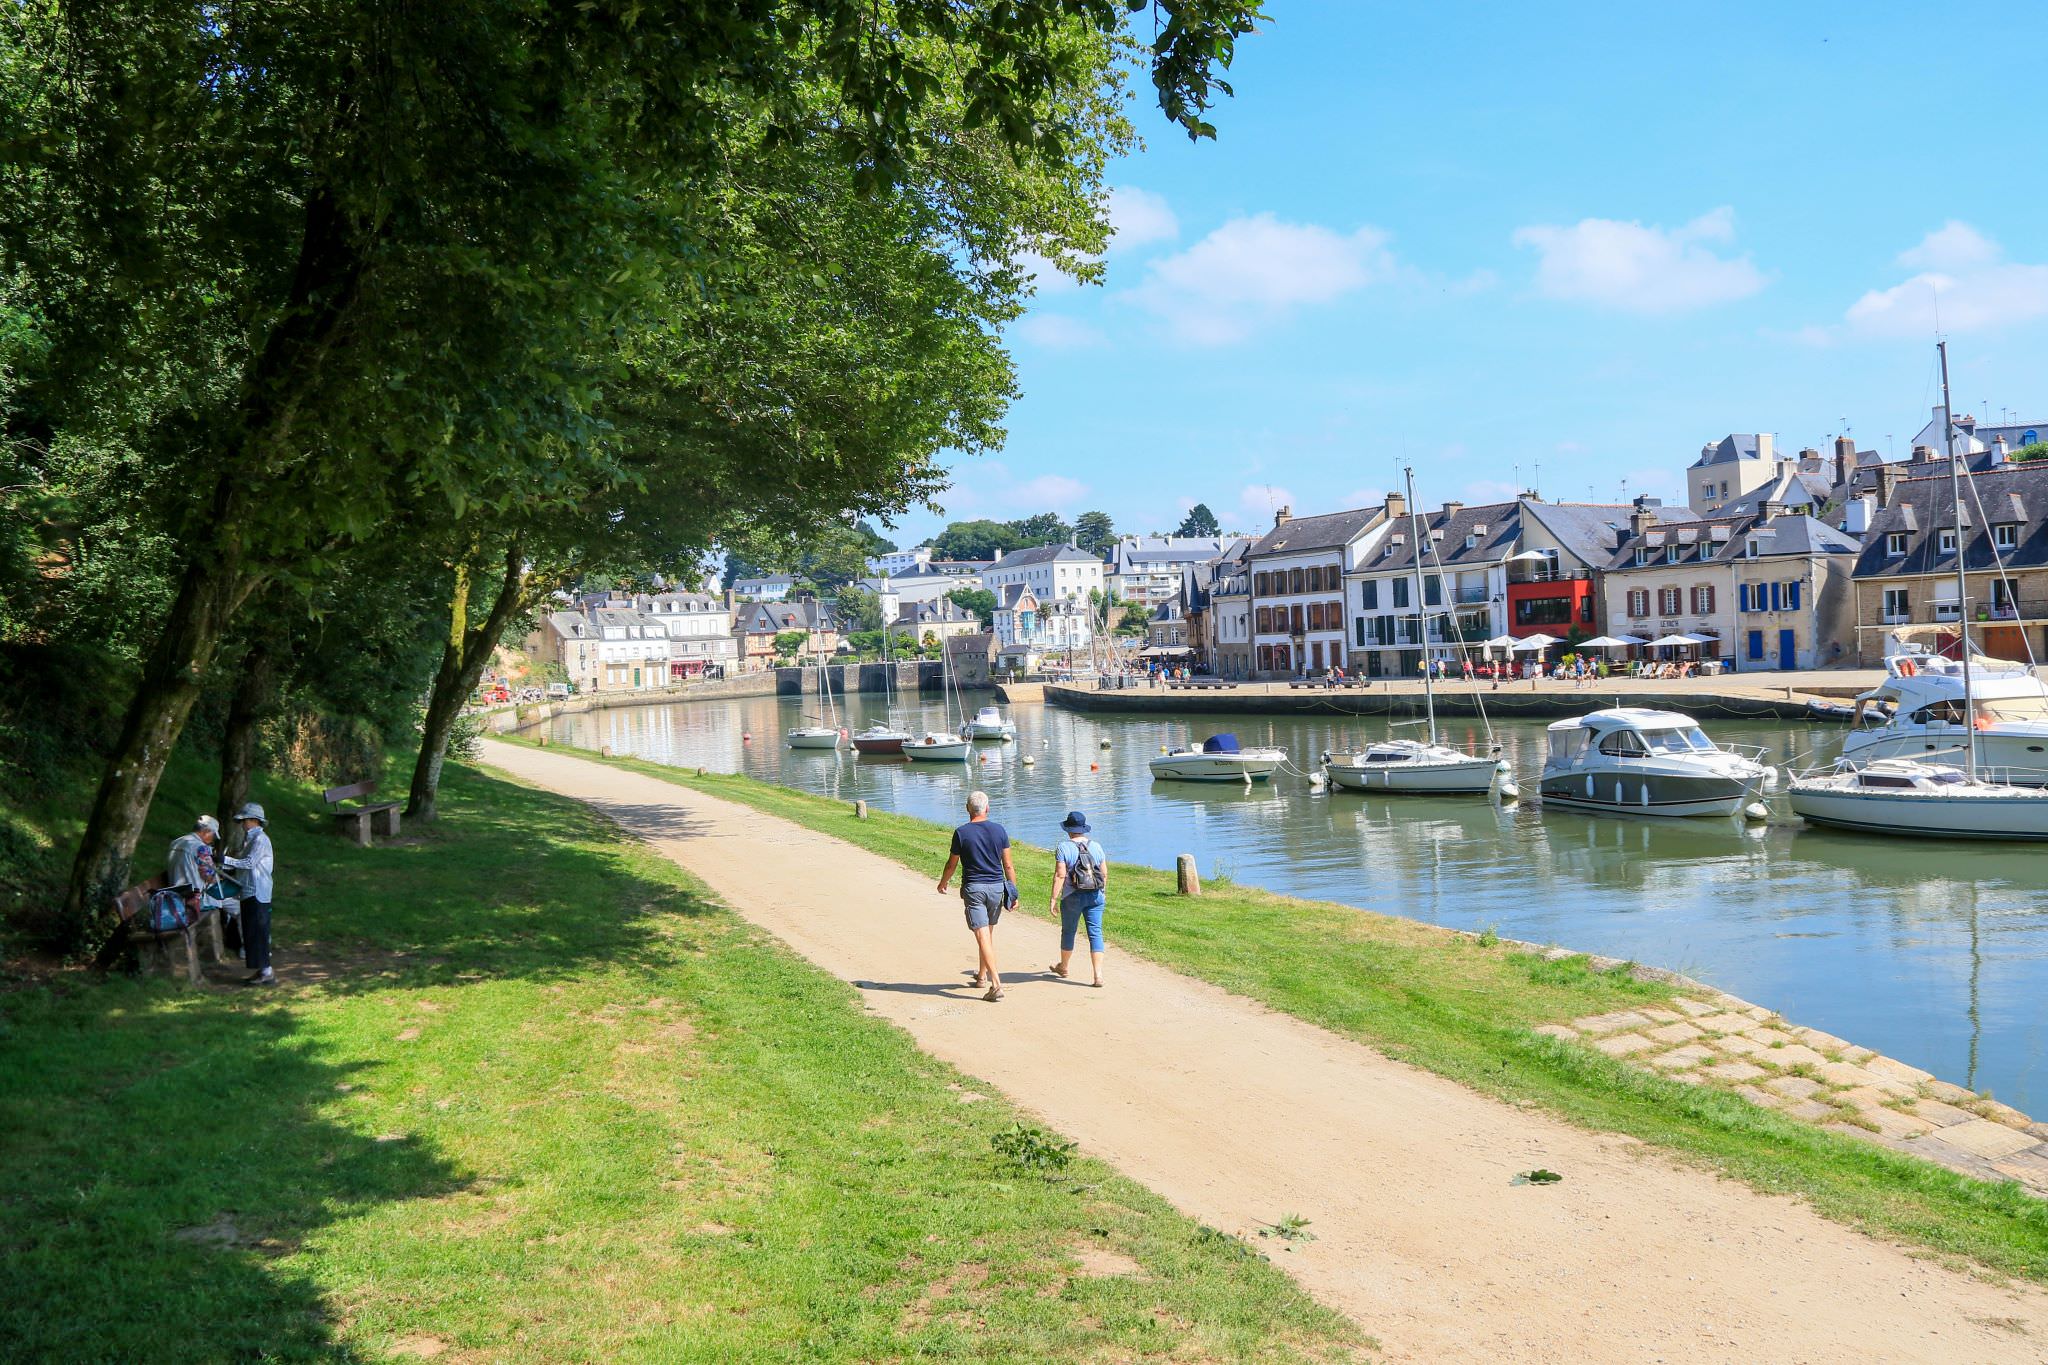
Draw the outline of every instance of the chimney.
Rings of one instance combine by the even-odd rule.
[[[1761,520],[1768,522],[1786,514],[1789,510],[1788,505],[1782,501],[1772,500],[1766,500],[1759,506],[1759,515]]]
[[[2001,433],[1994,438],[1992,449],[1995,461],[2002,464],[2008,460],[2009,452],[2005,436]]]
[[[1447,501],[1443,506],[1442,515],[1447,522],[1463,510],[1465,504],[1461,501]]]
[[[1826,467],[1818,450],[1809,447],[1800,449],[1797,463],[1799,471],[1813,473],[1820,472]]]
[[[1888,463],[1877,466],[1876,475],[1876,506],[1881,509],[1890,505],[1900,475],[1897,465]],[[1916,453],[1922,448],[1916,448]]]
[[[1522,490],[1518,497],[1523,501],[1536,502],[1542,501],[1538,492],[1533,489]]]
[[[1862,536],[1868,532],[1873,518],[1873,511],[1876,501],[1871,495],[1866,494],[1849,499],[1845,505],[1842,529],[1847,535]]]
[[[1838,486],[1846,484],[1856,468],[1855,444],[1850,438],[1844,436],[1836,438],[1833,444],[1835,456],[1836,476],[1835,481]]]
[[[1655,512],[1639,500],[1629,516],[1630,534],[1635,537],[1643,536],[1652,526],[1656,525],[1658,519]]]
[[[1390,522],[1409,515],[1404,493],[1390,492],[1384,498],[1384,516]]]
[[[1277,528],[1292,519],[1291,506],[1284,505],[1276,509],[1274,516],[1274,526]]]
[[[1914,462],[1930,462],[1936,458],[1936,453],[1933,447],[1925,445],[1914,445],[1911,457]]]
[[[1768,462],[1774,460],[1774,436],[1770,433],[1757,433],[1756,438],[1756,446],[1759,459]]]
[[[1966,414],[1956,419],[1956,425],[1966,434],[1973,435],[1977,420],[1973,414]]]

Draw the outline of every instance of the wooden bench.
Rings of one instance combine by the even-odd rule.
[[[402,803],[394,801],[377,801],[366,799],[374,796],[375,782],[365,781],[324,790],[323,796],[334,818],[347,830],[358,845],[368,847],[373,833],[394,838],[400,831]]]
[[[213,907],[204,909],[197,920],[182,929],[160,932],[148,928],[146,911],[151,895],[165,886],[163,877],[155,877],[122,892],[115,898],[114,907],[121,924],[115,932],[116,941],[125,935],[127,941],[150,946],[158,963],[168,970],[171,966],[169,944],[173,939],[182,939],[185,948],[186,974],[189,984],[196,986],[203,982],[198,943],[199,930],[203,925],[209,929],[209,945],[214,963],[219,964],[226,961],[219,915]]]

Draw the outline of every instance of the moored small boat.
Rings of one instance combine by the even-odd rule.
[[[1597,812],[1666,817],[1720,816],[1761,813],[1752,809],[1775,783],[1775,774],[1753,756],[1714,745],[1689,715],[1645,708],[1611,708],[1549,725],[1549,748],[1538,787],[1544,804]]]
[[[1497,776],[1506,770],[1506,765],[1491,757],[1478,756],[1443,745],[1404,739],[1393,739],[1375,743],[1356,753],[1327,755],[1323,764],[1332,784],[1349,790],[1409,793],[1469,794],[1490,791]]]
[[[1286,750],[1275,747],[1243,748],[1234,734],[1224,733],[1208,737],[1200,747],[1169,750],[1150,760],[1148,765],[1154,779],[1190,781],[1243,782],[1267,779],[1287,761]]]
[[[971,751],[971,743],[966,739],[934,732],[926,735],[921,739],[907,742],[902,745],[900,752],[911,759],[942,761],[963,761]]]
[[[864,755],[901,755],[905,744],[913,738],[909,733],[881,724],[876,724],[854,734],[851,738],[851,743],[857,752]]]
[[[972,719],[962,727],[963,737],[972,740],[1005,740],[1014,738],[1016,732],[1014,724],[1003,716],[996,706],[982,706]]]
[[[1984,781],[1950,766],[1894,758],[1879,759],[1860,765],[1843,760],[1834,771],[1795,778],[1787,787],[1787,803],[1808,822],[1893,836],[1995,840],[2048,840],[2048,790]]]
[[[787,732],[788,743],[792,749],[817,750],[837,750],[841,737],[841,732],[835,728],[816,726],[795,727]]]

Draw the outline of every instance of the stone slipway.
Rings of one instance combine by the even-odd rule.
[[[859,991],[871,1010],[905,1029],[925,1050],[982,1079],[1202,1222],[1239,1234],[1292,1213],[1308,1218],[1319,1238],[1273,1260],[1381,1340],[1385,1358],[1402,1361],[1601,1362],[2038,1362],[2048,1357],[2048,1294],[2028,1286],[2000,1287],[1826,1220],[1796,1200],[1766,1195],[1677,1162],[1634,1140],[1584,1131],[1535,1111],[1517,1109],[1205,984],[1112,952],[1111,988],[1100,992],[1041,974],[1057,939],[1046,922],[1013,917],[1000,936],[1009,997],[986,1005],[964,989],[971,948],[956,901],[898,864],[783,820],[671,784],[562,753],[487,743],[486,760],[515,778],[586,802],[702,878],[723,901]],[[1512,1176],[1537,1165],[1564,1173],[1561,1185],[1515,1187]]]

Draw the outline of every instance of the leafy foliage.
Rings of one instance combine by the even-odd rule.
[[[2037,441],[2019,447],[2013,450],[2008,457],[2009,461],[2016,463],[2031,462],[2048,458],[2048,442]]]
[[[978,588],[959,588],[946,593],[946,598],[964,610],[974,613],[980,622],[982,629],[987,630],[993,628],[993,618],[997,605],[996,595],[990,590]]]
[[[1214,514],[1205,503],[1196,503],[1187,514],[1174,534],[1185,537],[1216,537],[1222,534],[1221,527]]]
[[[1035,1172],[1055,1173],[1066,1169],[1073,1159],[1078,1144],[1019,1122],[991,1136],[991,1145],[997,1156],[1018,1167]]]
[[[1079,548],[1092,554],[1105,555],[1116,544],[1116,533],[1108,513],[1100,511],[1089,511],[1083,513],[1077,518],[1073,529],[1076,543]]]

